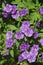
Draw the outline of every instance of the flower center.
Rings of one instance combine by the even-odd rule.
[[[8,34],[9,37],[12,35]]]
[[[22,14],[25,14],[25,11],[22,11]]]
[[[30,31],[28,31],[28,34],[30,34]]]
[[[18,34],[19,37],[22,35]]]
[[[7,10],[10,10],[12,8],[8,7],[7,6]]]
[[[8,42],[9,45],[12,43]]]
[[[33,59],[31,55],[30,58],[31,61]]]
[[[23,49],[25,46],[22,46]]]
[[[13,8],[12,6],[12,10],[15,10],[14,6]]]

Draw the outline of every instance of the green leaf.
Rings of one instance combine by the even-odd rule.
[[[20,3],[22,1],[20,0],[15,0],[16,3]]]
[[[31,1],[33,0],[23,0],[24,5],[25,3],[26,8],[30,9],[35,8],[35,4]]]
[[[40,4],[38,0],[36,0],[36,6],[39,7],[40,7]]]
[[[16,19],[17,21],[21,22],[22,18],[23,17],[20,17]]]
[[[2,64],[7,60],[1,60],[0,63],[0,65],[4,65]]]
[[[0,51],[2,48],[2,46],[0,46]]]
[[[25,61],[21,63],[19,64],[21,65],[28,65],[30,64],[26,61]]]
[[[14,51],[12,50],[10,50],[10,54],[13,58],[14,56]]]
[[[7,25],[7,27],[9,30],[13,30],[11,31],[18,29],[13,25]]]
[[[4,9],[5,5],[6,4],[2,3],[2,9]]]
[[[30,14],[30,16],[31,22],[29,23],[33,23],[35,21],[39,20],[40,22],[41,18],[41,16],[38,12],[34,12]]]
[[[25,4],[22,2],[21,1],[18,5],[19,8],[25,7],[26,8]]]
[[[12,1],[11,4],[18,4],[14,1]]]
[[[27,41],[27,38],[25,36],[24,40]]]
[[[43,32],[43,28],[39,31]]]
[[[14,0],[16,1],[12,1],[11,4],[18,4],[22,1],[20,0]]]
[[[18,49],[20,43],[19,43],[17,40],[16,45]]]
[[[1,29],[1,25],[0,23],[0,27]]]
[[[6,49],[2,51],[1,54],[2,55],[10,52]]]
[[[39,37],[43,37],[43,33],[39,33]]]

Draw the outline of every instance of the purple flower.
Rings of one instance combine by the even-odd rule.
[[[30,22],[28,21],[23,21],[22,24],[22,26],[28,26],[29,27],[30,26]]]
[[[38,54],[39,46],[34,44],[30,51],[30,52],[27,59],[30,63],[35,62],[36,58],[36,57]]]
[[[18,57],[18,62],[22,62],[24,59],[21,53]]]
[[[21,16],[26,16],[27,13],[28,15],[28,10],[24,8],[23,9],[22,8],[20,12],[19,12]]]
[[[9,50],[7,50],[5,49],[2,54],[2,56],[5,56],[9,55]]]
[[[39,46],[34,44],[31,49],[30,52],[30,54],[34,57],[36,57],[38,55],[39,47]]]
[[[22,32],[18,32],[15,34],[15,38],[21,40],[19,39],[23,39],[24,38],[24,34]]]
[[[29,61],[29,63],[35,62],[36,58],[37,57],[33,57],[30,53],[27,60]]]
[[[25,42],[20,45],[20,49],[21,51],[25,51],[26,49],[30,47],[30,45],[26,42]]]
[[[23,21],[22,24],[21,28],[20,26],[20,31],[24,33],[26,32],[30,25],[29,21]]]
[[[43,15],[43,6],[42,6],[39,11],[41,15],[42,13]]]
[[[19,11],[16,11],[15,13],[11,15],[13,19],[19,18],[20,14],[19,16]]]
[[[40,27],[40,22],[36,22],[36,26],[39,27]]]
[[[43,22],[36,22],[36,26],[38,27],[42,27],[43,26]]]
[[[38,32],[35,32],[34,35],[34,39],[37,39],[38,37]]]
[[[40,41],[39,41],[42,46],[43,46],[43,38],[41,38]]]
[[[2,14],[4,18],[7,18],[8,17],[8,13],[4,11],[3,12]]]
[[[7,45],[5,46],[9,48],[13,46],[14,40],[10,39],[9,39],[7,40],[6,40],[5,44]]]
[[[29,28],[28,28],[26,32],[24,34],[29,37],[31,37],[32,36],[34,32],[33,29]]]
[[[35,33],[35,32],[34,28],[30,28],[34,31],[32,32]]]
[[[6,39],[11,39],[13,34],[12,31],[8,31],[6,35]]]
[[[40,58],[41,61],[43,61],[43,52]]]
[[[8,4],[7,3],[3,11],[7,12],[7,13],[11,12],[12,8],[12,5]]]
[[[22,54],[22,56],[24,59],[24,60],[28,58],[29,52],[28,51],[24,51]]]
[[[34,49],[35,51],[39,51],[39,45],[34,44],[31,49]]]
[[[35,51],[33,48],[32,50],[31,48],[30,53],[33,57],[36,57],[38,55],[38,51]]]
[[[16,5],[12,5],[12,9],[11,14],[14,14],[17,10],[17,6]]]
[[[27,31],[28,27],[29,26],[21,26],[20,29],[21,32],[25,33]]]

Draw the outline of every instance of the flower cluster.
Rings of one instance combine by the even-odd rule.
[[[28,51],[24,51],[23,53],[18,56],[18,62],[22,62],[24,60],[28,58],[29,52]]]
[[[38,56],[39,46],[34,44],[30,51],[30,54],[28,58],[28,60],[31,64],[31,62],[35,62],[36,58],[37,54]],[[32,58],[31,59],[31,57],[32,57]]]
[[[6,38],[5,45],[5,49],[2,49],[5,51],[2,53],[2,57],[3,56],[9,55],[9,49],[6,48],[10,48],[14,45],[12,44],[16,42],[16,40],[13,40],[12,37],[13,35],[12,31],[8,31],[6,34]]]
[[[23,21],[21,27],[20,28],[20,32],[16,32],[15,37],[15,38],[21,40],[19,39],[23,39],[25,36],[29,37],[33,36],[34,39],[37,39],[38,37],[38,32],[37,32],[32,28],[30,26],[30,22],[28,21]]]
[[[6,35],[6,40],[5,45],[6,43],[6,47],[11,48],[12,47],[14,42],[16,41],[12,39],[13,34],[12,31],[8,31]]]
[[[18,10],[17,6],[15,5],[6,4],[5,8],[3,9],[3,13],[2,13],[4,18],[7,18],[10,13],[12,15],[10,16],[14,19],[19,18],[19,16],[26,16],[27,13],[28,15],[28,10],[24,8],[19,11]]]
[[[30,27],[30,22],[28,21],[23,21],[23,22],[20,28],[21,32],[25,34],[26,36],[31,37],[33,33],[33,31]],[[31,29],[31,33],[30,31]]]
[[[28,62],[32,63],[30,62],[35,62],[36,58],[37,54],[38,56],[39,46],[37,45],[33,45],[33,46],[30,51],[31,52],[29,52],[25,50],[22,51],[25,51],[23,53],[19,55],[18,60],[18,62],[22,62],[22,61],[27,59],[28,61]],[[23,46],[21,46],[22,48],[23,49]],[[27,46],[27,48],[28,48],[28,47]]]
[[[21,62],[26,59],[31,63],[31,62],[35,62],[36,58],[37,54],[38,56],[39,46],[37,45],[33,45],[33,46],[30,51],[29,53],[27,50],[30,46],[28,42],[25,42],[20,45],[20,50],[24,52],[23,53],[19,55],[18,60],[20,62]],[[21,39],[25,38],[24,37],[24,35],[28,37],[34,36],[32,37],[35,39],[39,38],[38,37],[38,32],[37,32],[32,28],[30,26],[30,22],[28,21],[23,21],[21,27],[20,28],[20,32],[18,32],[15,34],[15,38],[20,40]]]
[[[19,18],[21,16],[22,19],[21,21],[22,21],[22,25],[20,26],[20,31],[16,32],[16,30],[13,30],[14,31],[17,33],[13,34],[12,30],[11,31],[9,31],[6,33],[5,49],[4,49],[4,52],[2,53],[2,56],[6,56],[6,55],[9,55],[9,50],[10,50],[10,48],[12,49],[13,47],[12,47],[14,44],[16,42],[16,43],[21,41],[23,41],[21,42],[22,43],[17,45],[17,51],[19,49],[19,51],[17,52],[19,54],[19,51],[20,51],[21,54],[19,56],[17,55],[18,56],[18,62],[21,62],[25,60],[27,60],[29,63],[35,62],[37,60],[38,53],[41,53],[39,51],[40,50],[40,47],[39,47],[40,44],[41,46],[43,46],[43,37],[39,40],[39,43],[40,43],[39,45],[38,44],[34,44],[37,39],[40,39],[38,38],[39,37],[39,32],[38,31],[36,31],[37,26],[39,30],[39,28],[43,26],[43,22],[41,21],[40,20],[43,20],[43,19],[40,19],[40,20],[38,19],[38,15],[37,18],[36,18],[36,16],[35,17],[36,19],[35,20],[31,19],[32,17],[30,17],[29,20],[28,17],[25,18],[25,17],[28,14],[28,10],[25,7],[24,8],[22,8],[20,10],[18,10],[18,6],[16,4],[14,5],[14,4],[6,4],[6,6],[4,7],[2,14],[4,18],[8,18],[9,15],[12,17],[12,19],[16,19],[16,18]],[[39,18],[41,17],[41,15],[43,15],[43,6],[39,9],[38,14],[41,14]],[[32,27],[34,23],[32,24],[30,23],[31,22],[31,20],[36,21],[36,23],[35,24],[36,26],[33,27],[32,29]],[[29,15],[32,15],[32,16],[37,13],[37,9],[35,13],[35,9],[31,11],[34,12],[34,14],[31,13]],[[41,61],[43,61],[43,52],[40,58]],[[31,43],[30,42],[34,43],[32,45],[34,45],[31,47]],[[17,25],[17,27],[21,24],[21,22],[20,23],[19,25]],[[37,19],[39,20],[39,22],[38,21],[36,21]],[[4,0],[5,3],[7,2]],[[11,25],[13,25],[14,26],[13,23]],[[34,30],[34,27],[35,27],[35,30]],[[36,7],[36,9],[38,8]],[[19,23],[19,21],[17,21]],[[15,23],[15,25],[17,24]],[[13,35],[15,36],[13,37]],[[14,38],[16,38],[16,40]],[[33,40],[31,41],[31,39]],[[16,20],[13,20],[16,21]],[[8,28],[5,26],[5,27]],[[31,9],[29,11],[30,11]],[[16,28],[16,26],[15,27]],[[26,40],[25,39],[26,38]],[[17,40],[17,42],[16,41]],[[28,41],[28,40],[30,40]],[[20,47],[18,48],[18,47]],[[20,3],[21,4],[21,3]],[[37,4],[36,4],[37,5]],[[23,18],[22,18],[23,17]],[[28,19],[28,20],[27,20]],[[32,26],[31,26],[32,25]],[[0,26],[1,27],[1,26]],[[2,27],[3,28],[3,27]],[[12,27],[13,28],[13,27]],[[18,29],[18,28],[17,28]],[[5,31],[5,30],[4,30]],[[43,32],[42,32],[43,33]],[[33,41],[34,40],[34,41]],[[28,43],[29,42],[29,43]],[[30,43],[30,44],[29,43]],[[16,44],[15,44],[16,45]],[[15,49],[16,50],[16,49]]]
[[[34,31],[30,26],[30,22],[28,21],[23,21],[23,22],[20,28],[21,32],[24,33],[25,36],[30,37],[33,35]]]

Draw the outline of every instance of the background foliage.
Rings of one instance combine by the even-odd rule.
[[[4,44],[6,39],[5,34],[6,34],[8,30],[10,30],[15,33],[15,31],[19,31],[19,29],[23,19],[31,20],[30,21],[31,27],[35,29],[35,30],[39,32],[39,38],[43,37],[43,28],[37,28],[35,25],[36,21],[40,21],[38,22],[42,21],[43,23],[43,16],[41,15],[40,15],[39,11],[38,11],[43,4],[43,0],[6,0],[6,2],[7,3],[3,2],[3,0],[1,0],[0,3],[1,4],[0,7],[0,65],[19,65],[19,63],[17,63],[17,56],[19,55],[20,51],[19,52],[18,47],[20,43],[20,41],[18,41],[17,40],[16,45],[14,48],[13,46],[10,52],[9,56],[5,57],[1,56],[1,52],[2,54],[3,52],[2,48],[4,48]],[[19,18],[15,20],[10,17],[12,16],[10,16],[6,19],[3,18],[2,13],[4,7],[5,7],[6,3],[13,4],[16,4],[18,6],[18,10],[21,10],[21,8],[27,8],[29,12],[29,14],[27,16],[23,17],[19,17]],[[43,65],[43,63],[40,63],[38,62],[30,64],[26,61],[25,63],[25,61],[20,64],[21,65],[35,65],[35,64],[39,65]],[[25,40],[26,40],[26,39],[25,38]],[[30,42],[31,42],[31,41],[30,40]],[[36,40],[36,42],[37,42],[37,41]]]

